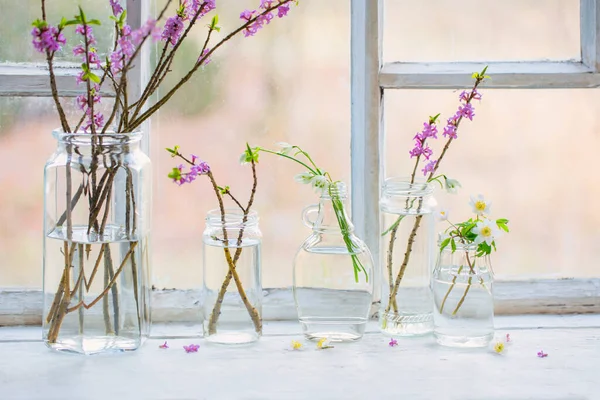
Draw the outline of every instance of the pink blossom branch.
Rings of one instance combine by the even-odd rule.
[[[243,24],[229,34],[219,42],[209,51],[204,55],[201,56],[195,65],[167,94],[145,112],[131,122],[127,131],[129,132],[136,128],[159,109],[172,98],[173,95],[189,80],[205,61],[207,59],[219,48],[235,36],[256,22],[256,20],[269,13],[286,4],[297,0],[283,0],[282,2],[268,8],[264,10],[264,11],[249,19]]]

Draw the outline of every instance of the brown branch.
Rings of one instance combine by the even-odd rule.
[[[240,32],[241,32],[256,21],[260,17],[271,12],[281,6],[295,0],[284,0],[281,2],[263,11],[263,12],[252,18],[229,34],[213,47],[206,55],[202,56],[191,70],[162,98],[158,102],[137,118],[133,120],[127,130],[129,132],[136,128],[165,104],[169,101],[172,96],[189,80],[200,67],[204,61],[212,55],[216,50]]]
[[[228,272],[222,284],[209,320],[209,333],[214,334],[216,331],[216,326],[225,294],[232,278],[235,278],[234,274],[236,266],[242,251],[241,242],[242,244],[245,223],[247,222],[247,216],[253,204],[257,186],[257,181],[256,166],[254,160],[251,160],[253,177],[253,185],[249,201],[244,213],[242,225],[243,225],[238,237],[236,252],[232,261],[233,267]],[[260,323],[260,331],[258,326],[255,321],[255,328],[258,333],[262,332],[262,323]],[[248,309],[249,312],[254,322],[254,314]],[[257,314],[255,308],[251,309]],[[260,316],[256,319],[260,322]],[[228,240],[225,236],[224,240]]]
[[[130,242],[130,248],[123,259],[119,267],[112,278],[109,283],[96,299],[95,299],[90,303],[86,305],[84,301],[80,301],[77,305],[67,309],[68,313],[72,312],[83,306],[85,309],[89,309],[92,307],[105,296],[115,283],[117,278],[118,278],[126,264],[126,263],[137,245],[137,242]]]

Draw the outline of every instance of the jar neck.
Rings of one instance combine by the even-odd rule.
[[[207,227],[213,229],[239,230],[257,228],[259,219],[257,211],[250,211],[246,216],[240,209],[227,208],[223,217],[220,209],[213,209],[207,213],[206,222]]]
[[[61,131],[54,131],[53,134],[57,141],[57,146],[59,151],[81,156],[90,155],[94,155],[121,154],[134,152],[140,150],[142,134],[138,132],[122,134],[118,133],[93,134],[77,133],[65,133]]]
[[[433,207],[432,203],[434,203],[433,197],[434,187],[431,183],[418,179],[411,183],[411,178],[390,178],[385,181],[382,189],[381,206],[384,211],[403,214],[418,214],[429,211]]]
[[[333,196],[322,196],[318,206],[318,215],[316,220],[313,225],[313,231],[321,233],[350,233],[354,232],[354,227],[347,213],[346,208],[347,197],[339,197],[335,195]]]

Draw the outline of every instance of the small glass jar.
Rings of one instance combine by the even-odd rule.
[[[437,342],[442,345],[454,347],[486,347],[494,337],[493,271],[491,267],[490,256],[476,257],[477,246],[473,244],[463,244],[456,241],[456,251],[452,251],[451,246],[447,246],[439,253],[437,263],[432,276],[431,284],[434,297],[434,332]]]
[[[202,292],[204,321],[203,325],[204,335],[209,342],[224,344],[245,344],[258,340],[262,334],[261,235],[258,224],[258,214],[253,210],[245,216],[241,210],[226,208],[224,217],[219,209],[208,212],[206,219],[206,226],[203,236],[203,288]]]
[[[391,178],[386,180],[382,191],[381,208],[384,232],[380,235],[382,280],[381,293],[382,298],[379,314],[380,330],[387,335],[398,336],[424,335],[432,332],[433,328],[432,310],[433,304],[430,288],[430,278],[433,267],[434,241],[434,210],[436,203],[433,197],[433,185],[419,181],[412,183],[408,179]]]
[[[122,134],[111,133],[101,134],[64,133],[55,130],[58,147],[46,164],[44,172],[44,226],[43,291],[44,295],[43,320],[43,337],[46,345],[55,350],[87,354],[138,349],[149,333],[151,286],[149,280],[149,247],[148,240],[150,228],[152,171],[150,161],[140,148],[141,133]]]
[[[293,291],[299,318],[305,337],[310,340],[319,340],[325,338],[331,341],[353,341],[362,338],[368,320],[373,291],[372,272],[373,260],[370,252],[365,243],[354,234],[354,228],[346,212],[345,205],[347,198],[347,192],[345,184],[338,182],[322,192],[319,204],[307,207],[303,214],[304,223],[313,230],[311,235],[303,242],[295,258],[293,278]],[[309,219],[312,213],[316,215],[314,220]]]

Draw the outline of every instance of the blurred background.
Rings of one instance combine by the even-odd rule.
[[[153,282],[157,288],[195,288],[201,285],[201,239],[206,212],[218,205],[207,181],[202,179],[180,188],[165,176],[177,163],[163,149],[179,144],[183,153],[193,153],[208,162],[221,186],[229,185],[236,196],[245,202],[251,185],[251,171],[237,162],[247,143],[269,147],[282,140],[303,147],[336,178],[350,183],[350,0],[301,0],[285,19],[276,19],[253,38],[239,37],[229,42],[195,78],[152,120],[150,133],[151,155],[154,163]],[[438,191],[436,197],[456,221],[469,216],[468,195],[482,193],[492,202],[492,216],[509,218],[512,232],[500,239],[492,262],[500,279],[527,279],[533,277],[584,277],[600,275],[594,256],[600,240],[600,182],[594,161],[600,148],[600,93],[597,89],[529,90],[487,90],[482,87],[483,101],[475,104],[476,118],[463,124],[441,170],[462,183],[463,189],[453,197]],[[458,0],[386,0],[385,4],[384,61],[460,61],[579,60],[579,0],[516,0],[494,1]],[[43,165],[56,146],[50,131],[59,125],[51,98],[0,98],[0,287],[41,288],[43,189]],[[262,154],[258,170],[259,184],[255,209],[260,213],[263,236],[263,287],[286,287],[291,285],[292,260],[298,247],[310,232],[301,222],[301,209],[319,200],[310,188],[295,183],[292,176],[303,171],[291,162]],[[408,154],[413,138],[429,115],[440,113],[443,122],[457,110],[459,91],[391,90],[385,94],[385,163],[387,176],[407,176],[413,166]],[[30,22],[39,16],[38,2],[31,0],[15,6],[12,0],[0,0],[0,25],[0,62],[41,62],[30,46]],[[174,85],[197,58],[207,30],[201,22],[182,51],[164,88]],[[222,37],[240,24],[239,13],[246,8],[257,8],[258,0],[218,0]],[[80,0],[87,11],[108,22],[108,1]],[[50,20],[76,12],[72,0],[54,0]],[[108,48],[111,37],[109,26],[98,28],[99,50]],[[73,99],[63,99],[71,117],[77,117]],[[68,49],[61,61],[74,61]]]

